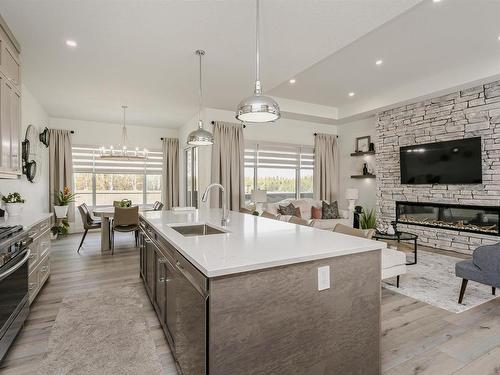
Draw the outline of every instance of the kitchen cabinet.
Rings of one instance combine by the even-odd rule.
[[[165,290],[166,294],[165,299],[165,314],[164,329],[168,339],[171,346],[175,348],[176,336],[177,328],[176,330],[177,316],[178,310],[177,310],[176,287],[176,272],[175,268],[171,262],[167,258],[166,267],[166,273],[167,277],[165,281]]]
[[[28,260],[28,270],[29,274],[28,278],[29,302],[31,304],[39,293],[50,275],[50,251],[51,247],[50,230],[52,219],[52,215],[36,222],[28,227],[28,234],[34,242],[30,245],[31,253]]]
[[[150,294],[150,296],[154,296],[155,290],[155,253],[154,246],[151,240],[147,236],[145,239],[145,254],[146,258],[145,263],[146,261],[145,267],[146,275],[146,286]]]
[[[150,298],[173,353],[182,370],[184,375],[206,374],[206,334],[207,326],[206,321],[207,305],[207,279],[186,260],[167,242],[157,237],[141,223],[141,230],[140,237],[144,244],[141,243],[141,274]]]
[[[139,243],[140,263],[140,276],[143,278],[145,278],[145,259],[146,261],[145,254],[145,246],[144,235],[141,231],[139,234]]]
[[[21,166],[20,144],[21,132],[21,78],[20,49],[17,42],[3,19],[0,18],[0,178],[16,178],[22,173]]]
[[[184,258],[183,260],[180,255],[176,264],[177,271],[175,275],[177,308],[176,319],[177,317],[175,348],[176,358],[182,370],[183,375],[191,375],[206,374],[206,335],[207,325],[206,318],[208,294],[203,285],[197,281],[195,276],[191,272],[193,271]]]
[[[167,277],[166,266],[165,267],[166,259],[162,254],[160,250],[153,244],[155,252],[154,256],[155,264],[155,269],[156,275],[155,284],[154,303],[157,313],[157,314],[161,321],[165,321],[166,295],[166,290],[165,286]]]

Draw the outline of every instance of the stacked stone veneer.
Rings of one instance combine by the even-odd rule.
[[[500,206],[500,80],[491,83],[386,111],[379,114],[377,125],[377,154],[376,158],[377,190],[377,218],[380,224],[386,225],[395,219],[395,201],[406,201]],[[483,183],[471,185],[400,185],[400,173],[399,148],[403,146],[482,136],[482,153]],[[500,238],[495,236],[441,229],[399,224],[398,229],[418,234],[420,244],[438,248],[457,251],[470,254],[478,245],[496,243]]]

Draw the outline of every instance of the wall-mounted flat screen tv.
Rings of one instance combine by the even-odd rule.
[[[480,137],[469,138],[449,141],[408,146],[400,148],[400,162],[401,184],[475,184],[482,183],[482,174],[481,141]]]

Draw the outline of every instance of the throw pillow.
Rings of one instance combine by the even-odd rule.
[[[279,206],[278,210],[277,210],[279,214],[284,215],[288,215],[301,217],[300,213],[300,209],[298,207],[296,208],[291,202],[288,206],[284,206],[280,205]]]
[[[311,209],[311,218],[314,219],[321,219],[322,217],[322,207],[318,207],[312,206]]]
[[[322,203],[322,219],[339,219],[340,217],[338,209],[338,205],[337,201],[335,201],[329,204],[324,201]]]

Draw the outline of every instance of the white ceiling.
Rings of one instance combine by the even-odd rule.
[[[297,75],[295,84],[283,83],[270,91],[273,96],[337,107],[339,119],[343,120],[398,103],[447,91],[474,83],[486,81],[500,74],[500,26],[498,19],[500,12],[500,0],[445,0],[435,3],[431,0],[427,0]],[[383,59],[383,64],[378,66],[374,63],[378,59]],[[355,92],[355,96],[349,97],[348,92]]]
[[[252,93],[254,76],[254,24],[255,2],[246,0],[143,0],[92,0],[78,1],[56,0],[0,0],[0,12],[22,45],[23,80],[51,116],[108,122],[121,122],[121,104],[129,104],[128,116],[129,124],[174,127],[182,125],[197,112],[197,61],[193,53],[198,47],[208,51],[204,61],[205,81],[205,106],[233,110],[240,100]],[[338,51],[345,55],[343,48],[414,6],[422,0],[263,0],[261,4],[262,16],[262,78],[264,90],[279,86],[271,93],[290,98],[331,106],[344,105],[343,92],[353,89],[361,92],[364,83],[369,84],[365,95],[371,95],[381,79],[362,80],[372,69],[375,45],[363,53],[363,59],[344,57],[341,65],[326,66],[322,74],[319,69],[327,60],[304,73],[299,73]],[[420,36],[414,35],[407,43],[404,53],[383,51],[388,63],[382,68],[387,71],[395,66],[398,80],[406,63],[416,51],[409,46]],[[471,22],[477,23],[483,19],[479,17],[461,25],[462,29],[474,34]],[[292,88],[280,84],[294,76],[299,83]],[[65,39],[75,39],[79,46],[73,50],[65,46]],[[365,72],[358,74],[365,62]],[[461,51],[468,52],[469,45]],[[404,61],[394,59],[399,55]]]

